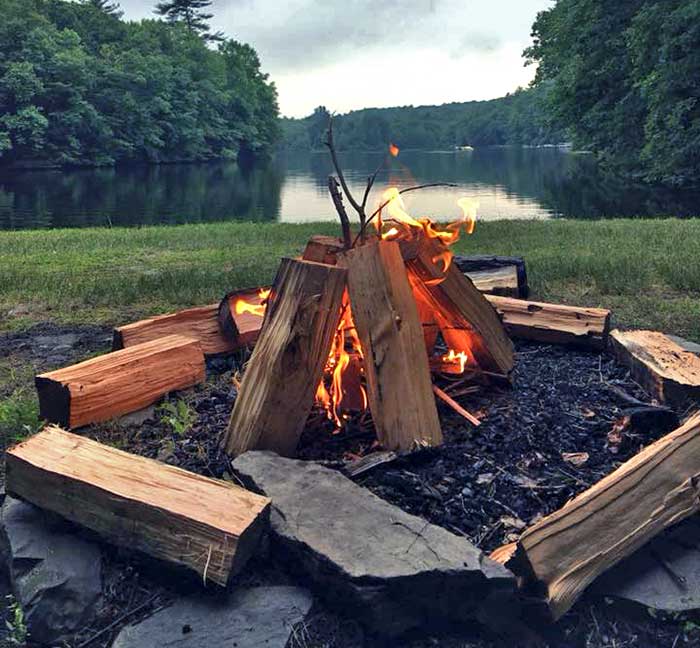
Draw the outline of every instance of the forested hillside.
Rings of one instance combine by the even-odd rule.
[[[261,70],[254,48],[209,32],[205,20],[208,14],[184,12],[182,2],[160,2],[158,11],[165,19],[124,22],[117,6],[104,0],[69,2],[62,0],[0,0],[0,163],[22,165],[45,164],[76,165],[139,161],[203,160],[235,156],[241,150],[256,152],[270,147],[279,135],[276,90]]]
[[[449,148],[466,145],[479,146],[489,145],[562,143],[567,140],[566,132],[552,126],[546,115],[545,105],[547,92],[546,85],[533,90],[519,90],[502,98],[486,101],[477,101],[430,106],[362,109],[335,117],[338,144],[340,148],[369,150],[384,148],[389,141],[403,148]],[[325,107],[318,107],[312,116],[302,119],[282,119],[286,146],[295,149],[317,149],[322,147],[329,114]]]
[[[608,165],[652,182],[678,186],[700,186],[700,0],[637,0],[633,2],[602,2],[598,0],[559,0],[552,8],[539,14],[533,29],[534,44],[525,54],[539,64],[536,83],[552,89],[548,103],[553,118],[570,130],[577,145],[593,150]]]

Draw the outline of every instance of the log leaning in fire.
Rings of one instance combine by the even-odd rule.
[[[576,346],[599,350],[606,348],[610,326],[610,311],[598,308],[576,307],[549,303],[528,301],[492,295],[485,296],[502,317],[503,323],[508,333],[512,337],[550,343]]]
[[[54,427],[48,428],[7,451],[6,458],[7,469],[6,486],[8,492],[97,532],[113,543],[193,570],[204,579],[226,587],[231,575],[240,571],[255,550],[269,514],[269,500],[233,484],[200,476],[153,460],[130,454]]]
[[[223,336],[219,328],[217,317],[218,308],[216,304],[198,307],[150,318],[115,328],[112,347],[114,351],[162,338],[168,335],[180,335],[199,340],[203,351],[205,355],[213,355],[229,353],[236,349],[237,345]]]
[[[700,401],[700,357],[686,350],[662,333],[653,331],[621,331],[616,329],[611,334],[612,348],[619,361],[629,367],[633,377],[650,395],[661,402],[683,407],[688,401]]]
[[[260,335],[246,370],[223,443],[228,454],[235,456],[251,449],[268,449],[287,456],[293,455],[309,414],[329,354],[333,336],[338,325],[347,271],[334,266],[295,259],[283,259],[274,282]]]
[[[236,307],[240,299],[250,306],[259,307],[264,303],[260,293],[265,293],[267,289],[248,289],[230,292],[223,298],[218,307],[217,317],[219,329],[224,338],[236,349],[252,346],[258,338],[263,318],[262,314],[255,313],[250,310],[244,310],[238,313]]]
[[[522,579],[526,590],[536,596],[543,593],[547,616],[556,621],[566,612],[594,579],[632,553],[666,528],[697,512],[700,508],[698,485],[700,478],[700,414],[696,414],[678,429],[650,445],[605,478],[569,502],[562,508],[526,530],[520,539],[514,554],[510,545],[492,553],[492,558],[503,562]]]
[[[378,438],[383,447],[389,450],[408,450],[416,444],[438,445],[443,441],[431,384],[428,360],[423,341],[423,333],[417,309],[398,244],[385,241],[371,241],[340,256],[339,262],[348,269],[348,287],[354,321],[363,350],[369,403]]]
[[[39,375],[35,379],[40,405],[40,416],[48,421],[72,428],[103,421],[147,407],[169,392],[190,387],[205,380],[205,363],[200,341],[176,335],[171,335],[162,338],[103,355],[72,366]]]
[[[445,273],[444,264],[450,254],[449,249],[437,240],[422,237],[415,258],[408,261],[407,266],[413,276],[411,280],[414,290],[431,305],[447,346],[456,351],[466,351],[470,357],[482,370],[508,376],[514,367],[514,353],[512,344],[495,309],[477,289],[471,281],[452,263]]]

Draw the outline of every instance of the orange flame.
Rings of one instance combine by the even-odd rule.
[[[450,349],[448,354],[442,357],[442,361],[453,364],[457,364],[459,367],[459,373],[464,373],[468,358],[467,354],[462,351],[456,353],[454,349]]]
[[[368,402],[366,391],[363,385],[358,382],[362,373],[361,362],[363,356],[360,342],[355,329],[349,306],[349,298],[345,295],[343,312],[335,334],[323,377],[318,385],[316,393],[316,403],[326,411],[329,420],[333,421],[338,429],[342,428],[349,417],[345,410],[352,409],[366,410]],[[345,408],[344,404],[349,400],[350,404]],[[355,357],[356,363],[352,362]]]
[[[458,241],[463,227],[467,234],[471,234],[475,231],[476,219],[476,211],[479,205],[478,201],[465,197],[458,200],[458,204],[464,213],[462,218],[445,226],[441,226],[427,218],[415,219],[408,214],[398,188],[390,187],[382,194],[381,203],[384,207],[374,225],[384,240],[392,240],[402,235],[410,237],[417,232],[422,232],[429,238],[437,239],[447,246],[452,245]],[[437,264],[441,262],[446,272],[451,262],[451,253],[442,253],[432,261]],[[387,231],[382,232],[385,222],[390,222],[390,227]],[[382,213],[384,208],[389,212],[387,218],[383,220]]]
[[[389,152],[391,156],[396,157],[398,156],[400,151],[399,147],[392,143],[390,143],[389,146]]]
[[[270,289],[260,289],[258,293],[259,302],[252,302],[240,297],[237,298],[234,305],[235,313],[238,315],[245,313],[249,313],[260,317],[264,316],[268,298],[271,291]]]

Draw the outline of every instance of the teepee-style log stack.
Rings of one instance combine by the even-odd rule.
[[[269,449],[285,455],[293,454],[314,401],[315,388],[320,383],[342,315],[342,297],[346,288],[354,326],[362,347],[363,373],[369,407],[380,444],[389,450],[406,450],[418,445],[435,445],[443,442],[432,385],[429,359],[439,331],[450,349],[467,353],[468,369],[508,379],[513,366],[513,349],[494,308],[456,267],[441,268],[438,256],[449,259],[449,249],[436,240],[418,235],[409,240],[391,241],[370,237],[347,251],[340,240],[329,237],[312,237],[301,260],[284,260],[273,286],[260,335],[245,374],[222,445],[232,457],[251,449]]]

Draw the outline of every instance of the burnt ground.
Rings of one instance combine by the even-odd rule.
[[[640,448],[669,431],[668,420],[645,421],[645,425],[620,424],[633,396],[646,402],[647,396],[608,355],[535,344],[518,344],[513,388],[482,387],[479,392],[456,397],[460,403],[483,419],[476,429],[449,408],[439,405],[445,445],[405,455],[357,477],[356,481],[404,510],[465,536],[487,552],[518,537],[523,528],[560,506],[636,453]],[[137,424],[121,421],[85,428],[83,433],[109,444],[209,476],[236,480],[227,459],[218,451],[218,440],[227,423],[236,394],[231,374],[241,371],[245,356],[209,361],[209,381],[202,387],[170,397],[187,401],[192,417],[186,429],[175,429],[158,408]],[[699,618],[688,615],[662,616],[642,609],[623,610],[611,600],[588,594],[556,625],[538,632],[541,644],[556,647],[616,648],[631,647],[700,645]],[[112,549],[105,551],[105,603],[99,618],[75,638],[75,647],[93,637],[90,646],[108,646],[121,625],[151,612],[179,591],[202,591],[199,584],[132,554]],[[299,456],[343,470],[349,461],[377,449],[370,420],[351,421],[346,430],[336,434],[320,414],[312,415],[300,445]],[[378,638],[366,636],[355,620],[342,618],[317,604],[303,627],[298,627],[291,641],[291,647],[355,648],[382,645]],[[453,632],[447,637],[411,637],[391,645],[421,648],[425,646],[486,647],[518,644],[486,636],[477,627]],[[239,584],[290,583],[284,571],[264,555],[248,566]],[[81,332],[81,344],[103,349],[105,330],[92,329]],[[578,466],[563,458],[562,453],[587,453],[587,459]],[[458,395],[463,386],[441,380],[441,387]],[[35,344],[24,339],[26,358],[34,355]]]

